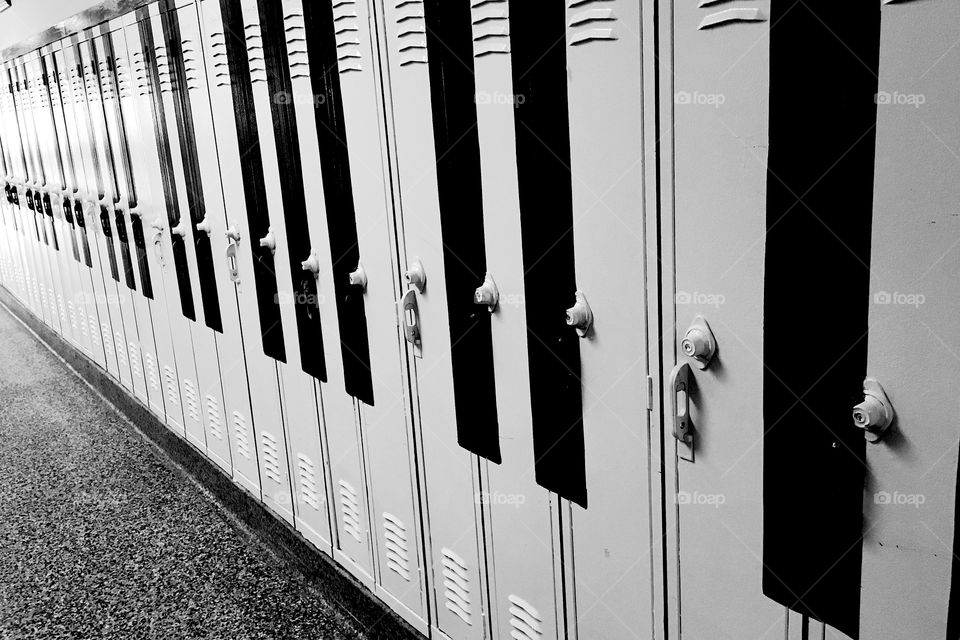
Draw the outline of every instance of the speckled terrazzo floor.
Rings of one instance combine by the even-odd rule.
[[[364,638],[355,622],[334,604],[324,599],[299,572],[259,546],[250,535],[233,525],[220,508],[184,476],[162,462],[110,408],[4,310],[0,308],[0,640],[27,638],[201,638],[238,640],[268,638]]]

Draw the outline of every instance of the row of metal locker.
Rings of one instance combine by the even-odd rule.
[[[57,38],[2,62],[3,284],[48,325],[101,366],[161,420],[424,634],[440,638],[938,638],[958,632],[952,600],[958,447],[955,391],[958,367],[956,163],[960,149],[960,118],[956,118],[959,8],[944,0],[851,9],[825,2],[550,0],[163,0]],[[879,100],[886,91],[926,95],[922,103]]]

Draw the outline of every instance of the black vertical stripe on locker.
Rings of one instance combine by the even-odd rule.
[[[269,248],[257,246],[257,240],[267,235],[270,224],[265,182],[249,65],[246,48],[240,0],[220,0],[225,46],[241,164],[241,169],[248,226],[251,237],[248,244],[253,252],[253,267],[263,348],[266,355],[282,362],[286,359],[279,304],[274,255]]]
[[[317,296],[316,278],[308,271],[302,269],[301,262],[309,256],[311,249],[305,197],[302,183],[303,177],[295,110],[292,100],[292,88],[289,63],[287,55],[282,5],[272,0],[258,0],[265,65],[271,105],[283,204],[283,213],[291,274],[294,291],[294,305],[297,322],[302,366],[304,371],[322,381],[326,381],[326,369]]]
[[[465,1],[426,0],[425,15],[438,188],[451,347],[455,408],[459,444],[467,450],[498,463],[501,459],[494,373],[491,316],[486,306],[476,305],[472,294],[484,279],[486,271],[479,142],[473,60],[473,29],[470,3]]]
[[[215,265],[209,236],[196,228],[197,223],[202,221],[206,213],[202,181],[200,176],[191,104],[187,91],[187,72],[185,68],[177,11],[171,8],[161,14],[161,22],[164,35],[176,118],[185,179],[185,186],[191,224],[195,245],[199,283],[206,325],[217,332],[223,331],[215,273]]]
[[[138,25],[142,47],[143,64],[147,76],[152,108],[154,133],[159,153],[160,166],[168,223],[171,230],[179,223],[181,218],[173,173],[173,161],[169,143],[159,76],[155,54],[155,46],[149,13],[145,8],[137,11]],[[170,236],[175,270],[177,275],[178,287],[182,313],[189,319],[195,321],[196,317],[183,237],[171,232]]]
[[[99,215],[101,227],[107,246],[107,253],[111,271],[112,278],[119,283],[120,281],[112,230],[110,222],[109,212],[106,205],[101,204],[99,207]]]
[[[363,289],[349,284],[349,274],[357,265],[360,259],[349,155],[346,145],[346,127],[337,58],[336,37],[332,4],[327,2],[304,2],[303,7],[305,29],[317,125],[328,229],[334,281],[338,324],[346,392],[369,405],[374,405],[374,397]]]
[[[880,32],[880,5],[855,11],[831,0],[794,0],[773,5],[770,45],[770,111],[764,307],[763,562],[763,592],[780,603],[857,638],[859,624],[865,443],[861,431],[853,426],[850,409],[862,398],[862,382],[866,373],[876,109]]]
[[[539,484],[585,507],[587,503],[584,450],[580,351],[579,338],[574,329],[565,324],[565,312],[574,304],[576,287],[574,257],[572,187],[567,88],[565,3],[557,0],[544,3],[510,0],[513,90],[524,99],[516,99],[515,118],[526,314],[536,477]]]

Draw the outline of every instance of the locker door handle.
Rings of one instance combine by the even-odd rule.
[[[315,253],[311,253],[307,259],[301,262],[301,270],[310,272],[315,278],[318,277],[320,267],[318,259]]]
[[[175,226],[171,228],[171,233],[185,238],[187,228],[185,219],[181,218],[180,222]]]
[[[272,231],[272,228],[268,228],[268,233],[264,237],[259,240],[259,245],[262,247],[268,248],[272,254],[276,252],[276,242],[275,237]]]
[[[197,230],[205,233],[209,236],[211,232],[211,226],[207,216],[203,216],[205,217],[199,222],[196,225]]]
[[[673,422],[673,434],[676,439],[688,445],[692,445],[693,435],[691,428],[689,412],[690,366],[686,361],[678,364],[672,370],[670,379],[671,399]]]
[[[420,343],[419,316],[417,298],[415,290],[411,289],[407,291],[402,300],[402,310],[405,339],[410,343],[416,345]]]
[[[225,252],[225,256],[227,260],[228,273],[231,281],[239,286],[240,279],[237,258],[238,245],[234,242],[229,242]]]
[[[356,269],[352,272],[348,274],[348,281],[350,285],[358,287],[363,291],[365,291],[368,283],[368,278],[362,263],[358,263]]]

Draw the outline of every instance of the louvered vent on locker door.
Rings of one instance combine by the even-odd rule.
[[[358,15],[356,9],[356,0],[333,0],[333,6],[335,30],[339,73],[343,74],[353,71],[362,71],[361,63],[362,57],[360,46],[359,35]]]
[[[116,353],[119,365],[122,371],[129,366],[127,358],[126,349],[122,348],[124,343],[124,339],[121,332],[117,331],[115,334],[116,340]]]
[[[261,441],[263,449],[263,464],[265,475],[279,485],[282,481],[282,477],[280,465],[279,451],[276,439],[270,432],[263,431],[261,435]]]
[[[617,19],[612,6],[616,0],[571,0],[568,5],[570,9],[577,11],[571,17],[568,25],[569,29],[569,45],[575,46],[597,41],[609,41],[618,39],[615,29]]]
[[[161,392],[155,359],[150,353],[146,353],[144,359],[146,372],[147,382],[151,390],[156,393],[160,393]]]
[[[301,453],[297,455],[298,462],[297,471],[299,480],[301,496],[302,501],[310,506],[315,510],[320,510],[321,502],[320,496],[316,484],[316,476],[314,463],[309,457]]]
[[[244,25],[244,33],[247,49],[250,75],[252,84],[259,82],[266,83],[267,79],[262,39],[260,26],[255,23],[249,23]]]
[[[168,400],[172,406],[180,406],[180,401],[176,374],[170,366],[164,366],[164,381],[166,389],[166,395]]]
[[[182,39],[181,47],[186,83],[188,91],[194,91],[200,88],[199,81],[200,75],[200,71],[196,46],[194,41],[190,39]]]
[[[342,479],[339,482],[339,492],[343,522],[344,531],[352,537],[359,543],[362,539],[360,513],[357,493],[350,483]]]
[[[109,326],[105,323],[101,324],[104,350],[105,350],[107,359],[109,360],[113,358],[114,347],[113,346],[113,338],[112,338]]]
[[[302,12],[291,12],[285,14],[283,20],[291,79],[304,78],[310,78],[309,63],[306,45],[304,18]]]
[[[387,567],[409,582],[410,579],[409,554],[406,528],[402,521],[394,515],[384,512],[383,521]]]
[[[76,317],[76,310],[72,301],[68,301],[67,304],[70,320],[70,325],[72,328],[74,333],[78,333],[78,327]]]
[[[88,315],[89,335],[92,342],[95,338],[99,333],[97,321],[93,315]]]
[[[129,69],[126,63],[126,59],[121,57],[116,57],[114,60],[118,92],[122,98],[126,98],[132,96],[131,87],[131,78]]]
[[[116,96],[113,74],[111,73],[109,68],[103,60],[98,63],[98,73],[100,80],[101,90],[103,98],[106,101],[113,100]]]
[[[539,640],[543,635],[541,618],[538,611],[526,601],[518,596],[510,593],[508,600],[510,604],[509,608],[511,631],[511,637],[516,640]]]
[[[209,394],[205,396],[206,413],[209,430],[212,435],[217,439],[222,441],[224,438],[222,418],[219,405],[216,398]]]
[[[230,79],[226,48],[225,36],[223,31],[216,31],[211,33],[209,37],[214,80],[217,87],[230,86]]]
[[[193,382],[188,379],[184,379],[184,389],[187,412],[192,421],[199,422],[200,418],[196,388]]]
[[[57,299],[59,303],[59,308],[61,319],[61,326],[67,326],[67,323],[65,307],[62,295],[63,294],[57,293]]]
[[[250,442],[246,419],[241,413],[234,411],[232,414],[232,420],[233,428],[236,439],[237,452],[246,459],[251,459]]]
[[[401,66],[420,63],[425,65],[428,61],[427,56],[426,27],[423,0],[396,0],[397,22],[398,57]]]
[[[158,44],[154,46],[155,54],[155,59],[159,82],[158,82],[161,93],[168,93],[172,90],[170,69],[165,45]]]
[[[480,57],[492,54],[508,54],[510,50],[510,41],[508,5],[507,0],[471,0],[474,50],[475,57]]]
[[[146,75],[143,54],[139,51],[134,51],[132,55],[133,72],[138,96],[146,95],[149,91],[149,81]]]
[[[449,548],[442,548],[442,569],[444,592],[444,607],[456,615],[468,625],[472,625],[472,614],[471,607],[469,570],[466,561]]]
[[[130,367],[134,377],[141,377],[143,373],[140,357],[140,350],[136,344],[132,342],[128,343]]]

